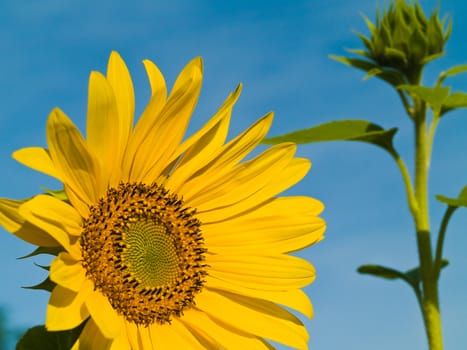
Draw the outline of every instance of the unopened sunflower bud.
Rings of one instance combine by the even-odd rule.
[[[366,51],[353,51],[364,56],[382,69],[392,69],[402,73],[409,83],[416,83],[419,78],[423,66],[430,61],[443,55],[444,47],[449,37],[451,29],[451,21],[445,18],[440,20],[438,10],[433,11],[430,17],[426,17],[418,2],[412,2],[408,3],[404,0],[396,0],[382,11],[377,11],[375,24],[365,18],[366,23],[370,30],[370,38],[358,33],[358,35],[365,45]]]

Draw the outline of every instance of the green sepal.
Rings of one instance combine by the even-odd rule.
[[[375,35],[377,32],[377,28],[371,21],[367,16],[362,13],[361,15],[367,26],[370,31],[371,35]],[[377,14],[378,16],[378,11]]]
[[[333,55],[329,55],[329,58],[347,65],[356,68],[360,69],[364,71],[368,71],[374,68],[379,68],[379,66],[369,61],[356,58],[350,58],[341,56]]]
[[[447,20],[448,20],[447,28],[445,30],[443,36],[444,42],[448,41],[452,32],[452,30],[453,22],[452,17],[445,16],[441,22],[443,28]]]
[[[340,121],[334,121],[326,123],[307,129],[300,130],[283,135],[264,139],[262,144],[277,144],[283,142],[294,142],[298,144],[304,144],[331,141],[357,141],[370,143],[383,148],[392,154],[396,153],[392,143],[394,136],[398,128],[394,128],[386,130],[379,126],[368,121],[362,120],[342,120]]]
[[[368,55],[367,51],[359,49],[346,49],[347,52],[358,55],[362,56],[366,58],[371,59]]]
[[[58,247],[39,247],[29,254],[18,258],[16,259],[23,259],[35,256],[42,254],[47,254],[57,256],[60,252],[64,251],[64,248],[60,246]]]
[[[434,53],[443,51],[444,42],[441,23],[439,21],[438,16],[431,16],[428,23],[427,27],[426,36],[427,34],[428,53]]]
[[[412,34],[409,39],[409,45],[410,49],[409,54],[414,63],[421,62],[426,55],[427,47],[427,39],[426,35],[422,32],[420,28],[416,27],[413,30]]]
[[[439,53],[433,54],[425,57],[421,62],[422,65],[425,65],[430,62],[441,57],[445,56],[446,54],[445,52],[441,52]]]
[[[364,77],[363,79],[366,80],[371,78],[375,76],[377,76],[384,72],[381,68],[376,67],[367,71],[367,73]]]
[[[407,59],[406,54],[402,51],[394,48],[388,47],[389,48],[385,48],[385,57],[386,55],[388,59],[400,61],[398,63],[402,65],[407,63]]]
[[[21,288],[27,289],[40,290],[44,290],[50,292],[55,288],[56,284],[56,283],[49,279],[51,278],[47,277],[46,279],[36,285],[30,286],[24,286]]]
[[[450,206],[455,207],[467,207],[467,186],[465,186],[462,190],[457,198],[451,198],[444,196],[440,195],[436,195],[436,199],[441,202]]]
[[[41,265],[36,263],[34,263],[34,265],[46,271],[49,271],[50,270],[50,266]]]
[[[67,201],[69,200],[64,189],[58,190],[52,190],[45,187],[39,187],[43,190],[48,194],[62,201],[68,202]]]
[[[81,332],[85,325],[86,321],[84,321],[81,325],[71,330],[51,332],[47,331],[44,325],[29,328],[16,345],[16,350],[67,350],[71,349],[73,345],[81,334]]]
[[[358,36],[365,46],[370,52],[373,51],[373,44],[369,38],[358,32],[356,32],[354,33]],[[357,50],[362,52],[353,52],[353,50],[349,49],[351,50],[346,50],[352,53],[357,53],[355,54],[361,55],[365,57],[371,57],[369,53],[367,51],[361,50]]]
[[[344,64],[367,72],[367,75],[363,78],[366,79],[375,76],[385,81],[391,85],[395,87],[405,83],[405,79],[402,73],[393,69],[389,68],[384,68],[370,61],[356,58],[351,58],[340,56],[335,55],[331,55],[328,57]]]

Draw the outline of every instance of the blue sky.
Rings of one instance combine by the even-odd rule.
[[[365,31],[361,11],[373,19],[376,2],[372,0],[284,1],[136,1],[132,2],[47,0],[39,2],[5,0],[0,3],[0,161],[3,173],[0,189],[0,197],[23,198],[39,192],[39,186],[58,187],[57,183],[16,163],[9,154],[16,149],[34,145],[45,146],[45,122],[51,109],[58,105],[82,128],[85,121],[88,76],[92,69],[104,71],[110,50],[120,51],[132,73],[137,93],[137,112],[141,112],[150,93],[141,61],[146,58],[154,60],[171,84],[180,69],[193,57],[202,56],[205,64],[203,88],[190,130],[194,130],[207,120],[240,81],[245,86],[234,111],[231,135],[235,135],[269,110],[276,114],[270,136],[336,119],[367,119],[386,127],[401,127],[395,138],[396,146],[411,168],[412,131],[394,92],[378,80],[362,81],[362,73],[330,60],[328,54],[343,54],[345,48],[361,46],[351,30]],[[412,291],[401,282],[390,282],[356,274],[356,268],[363,263],[377,263],[405,270],[417,265],[415,238],[400,176],[393,161],[378,148],[354,142],[300,146],[298,154],[312,159],[313,168],[304,180],[289,192],[309,195],[323,200],[328,228],[326,239],[300,254],[313,262],[317,270],[317,281],[305,290],[314,302],[315,318],[306,322],[311,338],[309,348],[323,350],[344,349],[426,349],[421,317]],[[33,263],[47,261],[40,258],[17,261],[17,257],[28,253],[34,248],[2,230],[0,234],[0,263],[4,268],[0,304],[7,307],[12,325],[23,327],[43,323],[48,293],[19,288],[41,281],[45,276]],[[467,347],[467,278],[465,270],[467,263],[466,211],[459,210],[452,219],[445,245],[445,255],[451,262],[441,276],[441,303],[446,349],[457,349]],[[430,179],[432,226],[436,231],[445,208],[434,200],[435,193],[455,196],[467,182],[467,110],[446,115],[436,136]],[[448,56],[430,65],[424,81],[433,84],[437,72],[455,64],[466,63],[467,4],[459,0],[441,1],[441,12],[454,15],[454,30],[447,48]],[[456,90],[467,90],[467,75],[449,80]],[[426,11],[431,11],[439,1],[421,1]]]

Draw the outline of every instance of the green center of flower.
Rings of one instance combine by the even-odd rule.
[[[95,288],[105,295],[114,309],[128,321],[139,325],[162,324],[169,323],[173,317],[180,317],[185,309],[193,306],[195,297],[202,289],[207,267],[204,263],[206,251],[200,229],[200,223],[195,216],[195,211],[184,205],[183,201],[162,186],[156,184],[148,185],[140,183],[125,183],[116,188],[110,188],[107,193],[97,204],[90,207],[90,216],[84,220],[81,238],[82,264],[89,279],[93,281]]]
[[[160,287],[175,281],[179,271],[177,251],[173,239],[169,234],[166,227],[161,222],[147,221],[138,221],[129,225],[125,233],[124,238],[127,247],[122,256],[127,263],[129,272],[133,274],[143,285],[150,287]]]

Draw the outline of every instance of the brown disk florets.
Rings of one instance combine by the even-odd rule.
[[[194,210],[184,206],[183,201],[160,185],[155,184],[149,185],[141,183],[125,183],[116,188],[110,188],[105,197],[101,198],[97,204],[90,207],[90,216],[84,221],[81,245],[83,259],[82,263],[88,277],[93,281],[95,288],[103,293],[117,313],[124,316],[127,321],[146,326],[156,322],[160,324],[169,323],[172,317],[179,317],[187,307],[194,305],[195,294],[202,289],[206,273],[204,241],[200,229],[200,222],[196,219]]]

